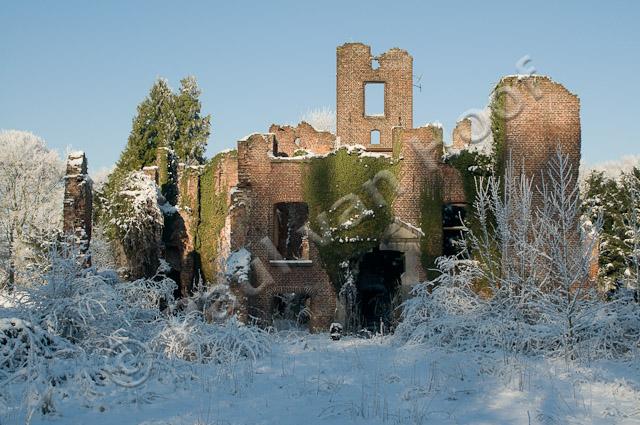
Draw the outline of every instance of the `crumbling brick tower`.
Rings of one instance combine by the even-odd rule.
[[[84,152],[73,152],[68,156],[64,184],[63,223],[63,231],[65,235],[69,235],[75,238],[75,242],[82,254],[88,252],[91,237],[92,227],[92,183],[87,171],[87,161]],[[86,262],[90,263],[90,258],[87,258]]]
[[[371,149],[379,148],[391,150],[392,145],[392,128],[396,126],[407,128],[413,128],[413,58],[404,50],[394,48],[376,57],[372,57],[370,47],[360,43],[347,43],[337,48],[337,73],[336,77],[337,89],[337,136],[341,138],[341,143],[360,143]],[[365,94],[368,88],[376,85],[383,85],[384,110],[382,114],[367,115],[365,108]],[[372,136],[378,136],[373,133],[379,131],[379,143],[372,144]]]
[[[534,76],[510,76],[502,78],[494,90],[494,95],[503,98],[502,115],[504,132],[502,136],[506,154],[511,156],[516,170],[523,168],[527,175],[534,178],[534,183],[539,184],[548,161],[560,149],[564,155],[568,155],[573,166],[573,177],[577,182],[581,153],[580,99],[576,95],[568,91],[565,87],[545,76]]]

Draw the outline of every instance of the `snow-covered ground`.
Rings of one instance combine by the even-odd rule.
[[[271,352],[256,361],[243,361],[231,367],[193,365],[193,379],[174,379],[169,375],[138,387],[82,400],[71,399],[55,402],[55,413],[46,417],[34,415],[33,424],[143,424],[147,425],[298,424],[586,424],[640,423],[640,404],[639,365],[603,361],[586,367],[569,366],[562,360],[533,359],[529,357],[492,356],[428,349],[421,346],[397,346],[389,336],[366,339],[347,338],[332,342],[326,334],[281,333],[276,336]],[[24,423],[24,412],[4,412],[0,417],[0,424]]]

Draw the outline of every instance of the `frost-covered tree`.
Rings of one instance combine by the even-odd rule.
[[[189,76],[181,80],[181,86],[179,92],[175,97],[174,110],[177,125],[174,146],[175,153],[179,161],[189,164],[200,164],[204,162],[204,156],[210,131],[210,115],[204,116],[201,115],[201,104],[199,97],[201,93],[194,76]]]
[[[47,242],[60,227],[62,214],[63,179],[64,165],[56,152],[48,149],[42,139],[29,132],[12,130],[0,132],[0,286],[5,285],[13,286],[16,281],[17,261],[28,262],[33,255],[34,243]]]
[[[640,294],[640,169],[634,168],[630,173],[623,175],[623,185],[628,191],[630,202],[629,209],[626,215],[626,228],[624,236],[624,244],[628,247],[627,268],[625,271],[625,275],[627,282],[627,286],[634,288],[636,292]]]
[[[437,262],[441,275],[433,281],[416,285],[413,298],[404,303],[403,320],[396,333],[405,341],[422,342],[473,350],[560,354],[570,359],[594,353],[607,356],[627,354],[635,349],[636,328],[640,322],[640,310],[629,307],[628,298],[609,303],[602,301],[594,291],[589,272],[601,225],[600,219],[586,227],[581,219],[582,209],[574,171],[568,158],[559,152],[551,160],[536,189],[531,178],[516,175],[511,164],[507,165],[503,181],[495,177],[477,180],[477,197],[474,203],[478,224],[473,230],[467,228],[468,238],[462,242],[467,255],[440,258]]]
[[[312,109],[303,114],[300,121],[304,121],[308,123],[318,131],[328,131],[334,133],[336,132],[336,115],[335,111],[327,107],[319,108]]]
[[[581,222],[582,209],[578,183],[575,178],[569,157],[559,152],[549,161],[540,189],[543,200],[543,205],[536,215],[536,225],[542,242],[540,246],[545,259],[537,267],[542,269],[546,283],[541,287],[542,291],[541,303],[543,315],[547,315],[551,324],[557,326],[566,356],[573,356],[578,337],[581,318],[590,308],[589,300],[595,297],[589,274],[590,266],[593,260],[594,245],[598,243],[601,225],[601,220],[597,219],[597,224],[584,228]]]

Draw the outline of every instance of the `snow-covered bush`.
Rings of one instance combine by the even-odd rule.
[[[125,263],[133,277],[151,276],[159,265],[158,260],[159,249],[164,223],[164,217],[160,206],[166,203],[154,181],[143,172],[137,171],[127,175],[118,186],[118,189],[110,192],[101,199],[100,215],[105,227],[107,237],[117,248],[116,253],[120,263]]]
[[[213,362],[218,363],[226,363],[236,361],[242,358],[248,358],[255,359],[268,351],[270,346],[268,334],[257,327],[246,326],[233,317],[225,322],[218,324],[207,323],[199,313],[193,312],[185,315],[173,316],[168,318],[159,333],[152,339],[151,346],[155,350],[162,353],[169,359],[177,359],[205,363]]]
[[[54,411],[56,400],[69,397],[79,398],[96,397],[106,392],[126,391],[130,388],[146,385],[147,380],[158,380],[168,374],[193,380],[192,371],[185,362],[210,363],[225,368],[239,361],[256,358],[270,349],[270,337],[265,331],[239,323],[235,317],[230,317],[227,307],[218,306],[225,294],[231,297],[227,288],[215,287],[196,296],[184,306],[172,298],[177,285],[166,276],[169,267],[163,261],[154,276],[129,282],[119,281],[114,273],[83,268],[84,261],[74,245],[62,243],[51,251],[48,266],[32,277],[32,284],[27,288],[19,288],[13,293],[21,295],[11,299],[11,308],[0,308],[0,387],[13,389],[5,394],[0,393],[0,405],[29,405],[29,416],[37,411],[48,413]],[[215,319],[214,323],[207,321],[208,316]]]
[[[237,302],[236,298],[230,290],[229,285],[220,283],[210,286],[205,286],[200,282],[191,296],[183,298],[177,301],[177,305],[179,310],[185,313],[189,313],[196,312],[202,314],[205,320],[210,323],[220,323],[225,321],[231,317],[237,306]]]
[[[45,331],[40,327],[29,322],[18,318],[4,318],[0,320],[0,380],[4,381],[9,375],[29,366],[29,361],[31,357],[38,357],[50,359],[58,352],[64,350],[69,350],[72,346],[65,340],[49,333]]]
[[[251,259],[251,254],[246,248],[240,248],[240,249],[231,253],[228,258],[225,267],[225,276],[227,280],[234,283],[245,284],[249,282]]]
[[[397,330],[397,335],[403,342],[426,343],[465,350],[518,352],[528,354],[560,354],[568,358],[614,357],[637,353],[640,309],[628,296],[609,302],[603,301],[594,290],[594,283],[589,273],[600,226],[599,221],[586,228],[580,220],[581,205],[573,170],[567,157],[559,152],[552,159],[538,189],[541,202],[536,204],[532,181],[523,175],[516,177],[512,164],[506,168],[504,182],[496,178],[477,181],[477,197],[474,204],[479,225],[475,232],[467,229],[467,237],[463,244],[466,252],[458,257],[439,258],[437,264],[441,274],[435,280],[417,285],[413,292],[413,297],[404,303],[403,320]]]

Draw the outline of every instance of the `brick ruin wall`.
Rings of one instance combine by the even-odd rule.
[[[73,236],[82,254],[88,250],[92,231],[92,203],[93,197],[91,180],[88,174],[87,160],[84,152],[75,152],[68,155],[64,184],[63,219],[63,231],[65,235]]]
[[[470,118],[465,118],[458,122],[457,122],[455,127],[452,133],[452,143],[451,148],[460,150],[466,148],[470,144],[472,137],[472,122]]]
[[[526,174],[534,179],[534,184],[539,184],[549,159],[555,155],[558,148],[562,150],[563,154],[568,155],[573,168],[574,177],[577,181],[581,154],[580,102],[578,97],[559,84],[546,77],[534,76],[524,78],[515,76],[503,78],[496,89],[505,93],[505,106],[504,110],[505,136],[504,141],[507,155],[511,155],[516,171],[523,167]]]
[[[238,188],[234,194],[232,218],[231,249],[237,249],[245,247],[252,253],[253,289],[251,296],[247,298],[246,293],[239,295],[246,300],[248,313],[267,320],[274,308],[273,302],[276,295],[290,293],[303,293],[310,297],[311,320],[309,324],[311,330],[326,330],[333,319],[336,306],[336,295],[326,273],[320,265],[320,259],[318,251],[314,244],[309,245],[309,264],[273,264],[282,259],[273,243],[275,239],[276,225],[274,210],[275,204],[283,202],[304,202],[302,190],[302,176],[305,159],[287,159],[270,156],[276,137],[272,134],[256,134],[238,142]]]
[[[310,124],[303,121],[295,127],[286,125],[282,126],[273,124],[269,129],[269,133],[274,134],[277,144],[277,153],[283,153],[290,157],[294,156],[294,152],[302,150],[317,154],[324,154],[331,151],[335,148],[336,136],[327,131],[316,131]]]

